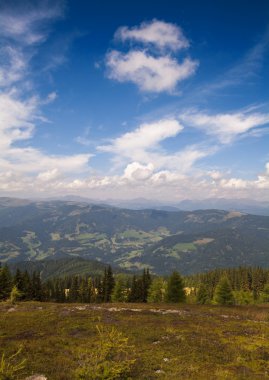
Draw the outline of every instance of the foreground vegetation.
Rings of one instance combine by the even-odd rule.
[[[14,306],[2,301],[0,305],[0,354],[5,353],[6,360],[20,349],[22,350],[13,361],[13,365],[19,365],[24,359],[23,369],[7,379],[23,379],[33,374],[44,374],[48,380],[101,379],[230,379],[269,379],[269,306],[240,306],[224,307],[208,305],[156,305],[123,303],[103,304],[65,304],[30,302],[22,302]]]
[[[86,380],[141,379],[269,379],[269,271],[261,268],[238,268],[214,271],[183,278],[175,271],[168,277],[152,276],[147,269],[140,275],[113,274],[111,267],[105,267],[102,276],[93,277],[75,275],[42,282],[39,274],[18,271],[12,275],[7,266],[0,267],[0,354],[0,380],[21,380],[33,374],[42,373],[49,380]]]

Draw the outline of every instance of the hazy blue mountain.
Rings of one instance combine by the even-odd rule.
[[[177,269],[184,273],[191,273],[216,267],[240,265],[256,265],[267,266],[269,262],[269,217],[249,214],[236,211],[227,211],[214,209],[193,211],[169,211],[152,209],[136,210],[118,208],[110,206],[89,204],[85,202],[63,201],[57,201],[19,202],[0,198],[0,262],[38,261],[48,259],[66,259],[71,257],[95,260],[132,270],[139,270],[148,265],[155,273],[168,273],[172,270]]]

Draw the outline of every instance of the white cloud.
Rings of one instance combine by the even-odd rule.
[[[179,115],[179,119],[193,127],[203,130],[206,134],[215,136],[224,144],[232,142],[235,137],[243,134],[247,132],[253,128],[269,123],[269,114],[240,112],[236,113],[232,113],[209,115],[205,113],[197,111],[189,111]]]
[[[16,49],[11,46],[5,46],[0,49],[0,86],[5,87],[12,85],[15,82],[22,79],[24,73],[27,65],[26,59],[20,50]]]
[[[146,45],[151,44],[155,46],[160,49],[170,49],[176,51],[180,49],[189,47],[189,42],[183,33],[180,27],[176,25],[158,20],[154,20],[150,22],[145,22],[141,23],[138,27],[129,28],[125,26],[118,29],[116,32],[115,37],[123,41],[129,40],[132,41],[140,42]]]
[[[142,181],[147,179],[152,175],[154,168],[153,164],[149,163],[148,165],[142,165],[138,162],[134,162],[130,164],[125,168],[123,177],[130,180],[141,181],[142,179]]]
[[[42,103],[47,104],[54,102],[56,100],[58,96],[56,92],[55,91],[50,93],[49,93],[46,99],[46,100]]]
[[[28,76],[27,69],[30,59],[34,53],[36,44],[42,42],[48,36],[47,22],[61,15],[62,10],[58,2],[53,3],[48,7],[49,2],[39,3],[39,7],[34,7],[29,3],[27,7],[24,3],[18,4],[18,8],[0,6],[0,35],[1,39],[0,82],[0,175],[1,189],[30,189],[36,181],[53,184],[55,179],[75,173],[78,175],[83,172],[88,171],[88,162],[92,155],[90,154],[58,155],[47,154],[40,149],[31,146],[30,141],[34,135],[37,122],[46,120],[41,113],[41,106],[55,100],[57,96],[56,92],[50,93],[45,101],[41,101],[37,95],[31,93],[32,87],[26,85]],[[19,145],[23,140],[23,147]]]
[[[16,98],[15,94],[11,91],[8,93],[0,93],[0,146],[2,152],[7,148],[16,141],[21,140],[27,139],[31,138],[33,133],[34,127],[33,121],[36,113],[37,101],[35,97],[33,97],[25,101],[20,100]]]
[[[141,161],[145,156],[145,152],[150,150],[151,151],[157,148],[159,143],[164,140],[171,137],[175,136],[183,130],[183,128],[179,123],[179,122],[173,119],[164,119],[156,122],[150,123],[145,123],[139,126],[138,128],[131,132],[126,133],[119,137],[111,141],[110,145],[99,146],[98,148],[100,151],[109,152],[125,157],[130,158],[134,160]]]
[[[168,55],[156,57],[149,54],[145,51],[136,50],[132,50],[125,54],[115,50],[114,50],[106,55],[106,63],[109,70],[109,78],[122,82],[132,82],[138,86],[141,91],[159,93],[164,91],[171,92],[175,89],[178,83],[194,74],[199,62],[189,59],[191,58],[185,58],[181,64],[175,59]]]
[[[32,45],[44,41],[46,38],[48,33],[45,27],[45,23],[54,19],[62,16],[63,11],[61,3],[57,1],[55,2],[49,2],[45,1],[43,2],[39,2],[39,6],[37,7],[27,1],[26,5],[25,2],[17,3],[16,13],[11,2],[4,4],[0,7],[0,35],[11,40],[28,45]]]
[[[122,27],[117,30],[115,35],[117,39],[124,41],[129,40],[134,43],[142,43],[143,47],[132,47],[126,54],[117,50],[113,50],[107,53],[105,61],[108,69],[108,78],[121,82],[131,82],[137,85],[141,92],[150,92],[154,93],[167,92],[172,93],[176,88],[179,82],[184,80],[194,74],[198,66],[198,61],[192,59],[188,57],[179,62],[171,53],[178,50],[189,47],[189,43],[179,26],[161,21],[155,20],[149,22],[145,22],[132,28]]]
[[[45,182],[53,180],[59,177],[60,174],[58,169],[54,168],[55,169],[48,170],[44,172],[39,173],[37,176],[37,180],[45,181]]]

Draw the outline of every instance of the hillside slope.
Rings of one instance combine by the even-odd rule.
[[[76,257],[95,260],[134,270],[149,266],[155,273],[170,273],[174,268],[186,273],[192,273],[221,266],[248,265],[256,265],[267,266],[269,262],[269,217],[217,210],[182,211],[174,212],[155,210],[130,210],[98,205],[91,205],[80,202],[59,201],[39,202],[22,201],[0,198],[0,261],[30,261]]]

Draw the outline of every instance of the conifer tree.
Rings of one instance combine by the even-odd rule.
[[[166,290],[166,284],[162,278],[160,277],[156,277],[158,278],[154,278],[150,285],[148,292],[148,296],[147,301],[150,302],[155,303],[159,303],[164,302],[165,298]]]
[[[151,278],[148,267],[147,269],[144,269],[142,277],[142,288],[141,301],[143,302],[147,302],[148,295],[148,291],[151,283]]]
[[[111,266],[108,266],[107,270],[106,268],[105,268],[103,280],[103,301],[106,302],[110,302],[112,293],[115,283]]]
[[[131,286],[130,291],[128,297],[128,302],[139,302],[141,294],[140,283],[139,285],[139,280],[135,274],[132,278]]]
[[[11,273],[10,272],[8,266],[4,265],[6,266],[0,268],[0,300],[4,300],[8,299],[9,296],[12,289],[13,282]]]
[[[79,301],[83,303],[85,303],[89,302],[89,298],[88,285],[87,279],[83,278],[81,281],[78,292],[79,296]]]
[[[227,276],[223,276],[220,280],[215,290],[214,297],[214,301],[216,304],[223,305],[232,305],[235,303],[234,298],[229,280],[228,280]]]
[[[116,279],[115,285],[112,294],[112,301],[115,302],[123,302],[127,301],[127,296],[126,281],[125,277],[122,275],[118,275]]]
[[[27,300],[33,299],[32,298],[32,288],[31,279],[29,274],[26,270],[23,274],[23,279],[21,293],[22,291],[22,299]]]
[[[71,280],[71,284],[69,290],[69,297],[68,297],[70,302],[77,302],[79,298],[79,280],[77,275],[73,276]]]
[[[167,301],[172,303],[185,302],[186,300],[186,295],[184,289],[183,281],[179,273],[175,271],[175,273],[174,271],[170,277],[169,276],[167,287]]]
[[[199,288],[197,294],[196,298],[196,302],[199,304],[205,304],[209,302],[210,300],[210,298],[208,290],[206,286],[202,283]]]
[[[43,290],[39,273],[33,272],[31,284],[31,293],[32,295],[31,299],[37,301],[42,301],[43,299]]]

